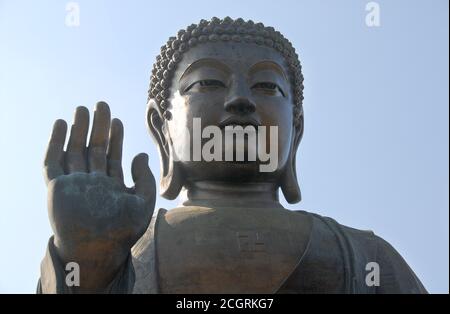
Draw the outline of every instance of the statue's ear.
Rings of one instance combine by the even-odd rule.
[[[172,142],[161,110],[154,99],[150,99],[147,108],[147,125],[152,136],[158,148],[160,159],[161,170],[160,189],[160,194],[165,198],[171,200],[175,199],[178,195],[183,185],[181,172],[179,166],[174,161],[174,154],[172,146]]]
[[[303,112],[299,118],[299,124],[293,128],[293,139],[291,143],[291,147],[289,156],[283,175],[281,179],[281,188],[285,198],[289,204],[297,203],[301,201],[301,193],[297,177],[296,164],[296,155],[298,147],[303,135],[304,125],[304,119]]]

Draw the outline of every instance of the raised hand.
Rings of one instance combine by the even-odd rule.
[[[86,287],[94,288],[98,285],[106,284],[113,274],[125,261],[133,245],[144,233],[149,223],[154,210],[156,189],[154,177],[148,166],[148,156],[142,153],[136,156],[132,163],[132,175],[135,186],[129,189],[124,185],[121,161],[122,157],[123,127],[120,119],[112,119],[108,105],[100,101],[95,108],[94,119],[89,142],[86,147],[89,124],[89,111],[84,107],[77,107],[66,150],[64,151],[67,129],[65,120],[57,120],[54,125],[44,162],[44,174],[48,188],[48,207],[50,220],[54,234],[54,243],[61,258],[65,262],[75,261],[81,264],[81,278]]]

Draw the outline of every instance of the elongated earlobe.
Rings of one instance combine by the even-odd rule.
[[[153,99],[149,99],[147,111],[147,125],[158,148],[160,159],[161,170],[160,187],[160,195],[167,199],[172,200],[176,198],[179,194],[183,185],[183,176],[180,167],[173,159],[174,153],[172,149],[171,140],[168,132],[164,132],[164,119],[159,107]]]
[[[296,153],[303,134],[303,126],[304,118],[303,120],[303,113],[300,118],[300,122],[298,127],[294,128],[293,135],[293,140],[291,144],[291,149],[288,160],[285,167],[284,173],[282,177],[280,186],[284,196],[287,202],[291,204],[297,203],[301,201],[301,193],[297,177],[296,164]]]

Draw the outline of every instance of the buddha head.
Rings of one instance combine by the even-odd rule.
[[[223,19],[213,18],[209,21],[203,20],[179,31],[176,37],[171,37],[158,55],[152,71],[148,98],[147,121],[149,129],[159,149],[161,168],[160,190],[162,196],[168,199],[175,199],[183,188],[194,182],[204,181],[225,182],[238,184],[268,182],[281,189],[287,201],[292,204],[300,201],[301,196],[296,173],[296,153],[303,134],[303,79],[299,58],[290,42],[277,31],[260,23],[227,17]],[[266,128],[265,142],[267,150],[275,139],[277,165],[270,171],[260,171],[261,159],[230,161],[218,158],[210,160],[192,158],[196,149],[201,149],[207,138],[195,139],[195,121],[201,122],[201,128],[215,126],[219,131],[231,126],[252,126],[257,134],[262,126]],[[270,136],[269,127],[276,127],[275,137]],[[248,153],[249,149],[247,142],[244,150]],[[180,154],[191,158],[180,158]]]

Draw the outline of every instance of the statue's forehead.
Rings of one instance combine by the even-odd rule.
[[[178,75],[182,73],[191,65],[202,59],[208,59],[217,60],[224,64],[229,65],[231,69],[236,68],[243,69],[248,68],[260,62],[269,61],[276,63],[287,73],[287,64],[285,58],[275,50],[272,48],[251,43],[218,42],[216,43],[207,43],[198,45],[190,49],[184,53],[182,59],[177,68]]]

